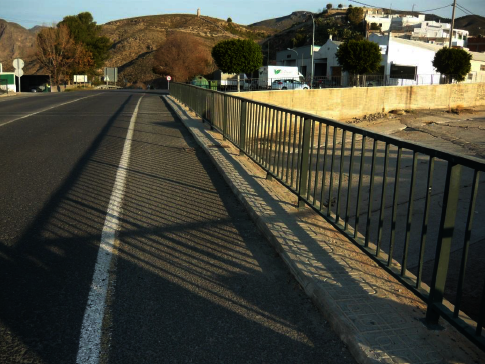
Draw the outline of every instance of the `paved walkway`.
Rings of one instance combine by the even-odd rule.
[[[238,197],[246,207],[262,232],[279,253],[300,284],[317,305],[355,357],[361,363],[485,363],[485,355],[452,327],[441,319],[442,330],[432,332],[422,323],[426,307],[424,303],[404,288],[354,245],[344,238],[326,221],[308,208],[299,211],[295,208],[296,197],[276,182],[265,180],[265,172],[246,157],[238,155],[238,151],[218,133],[208,130],[207,126],[171,98],[167,97],[169,103],[185,125],[212,160]]]

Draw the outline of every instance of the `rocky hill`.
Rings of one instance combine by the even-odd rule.
[[[17,24],[0,19],[0,61],[3,65],[4,72],[8,72],[13,71],[12,60],[16,58],[21,58],[25,61],[26,65],[24,69],[26,72],[35,73],[38,69],[35,60],[35,42],[37,33],[40,31],[41,27],[36,27],[29,30]]]
[[[455,19],[455,27],[459,29],[469,30],[471,36],[485,35],[485,17],[480,16],[476,15],[468,15]]]
[[[277,51],[293,46],[294,38],[299,36],[306,44],[310,44],[312,28],[311,23],[304,11],[297,11],[287,16],[273,19],[269,19],[246,26],[211,17],[185,14],[173,14],[149,16],[125,19],[110,22],[102,25],[102,35],[107,36],[113,42],[107,66],[119,68],[120,81],[131,83],[138,82],[149,82],[159,77],[152,70],[153,57],[156,50],[165,40],[168,34],[176,32],[190,33],[202,39],[209,49],[220,40],[235,38],[249,38],[261,43],[266,61],[269,48],[270,59],[275,59]],[[31,29],[26,29],[17,24],[0,20],[0,59],[4,67],[4,71],[13,71],[12,60],[17,57],[23,58],[26,63],[24,70],[26,74],[43,73],[35,60],[35,40],[37,33],[43,28],[38,26]],[[478,16],[466,16],[455,19],[456,28],[469,30],[473,36],[485,30],[485,18]],[[314,14],[317,21],[316,40],[317,44],[321,43],[326,36],[324,29],[331,22],[333,17],[329,14]],[[335,17],[335,26],[346,26],[342,22],[342,18]],[[433,15],[427,15],[427,19],[439,20],[443,22],[447,20]]]
[[[251,26],[259,26],[271,28],[281,31],[289,28],[296,24],[300,23],[306,20],[308,16],[306,11],[295,11],[289,15],[282,17],[271,19],[265,20],[251,24]]]
[[[144,82],[160,77],[152,72],[153,57],[154,53],[170,33],[179,32],[188,33],[200,38],[210,48],[221,40],[236,38],[248,38],[260,40],[276,32],[271,29],[243,26],[233,23],[229,23],[223,20],[209,17],[184,14],[171,14],[167,15],[148,16],[119,20],[107,23],[103,25],[102,35],[106,36],[113,42],[107,66],[119,68],[120,80],[131,83],[139,81]]]
[[[110,39],[113,43],[106,66],[119,68],[119,79],[129,83],[150,81],[160,77],[152,72],[152,63],[154,52],[165,40],[168,34],[175,32],[189,33],[202,39],[209,49],[220,40],[235,38],[247,38],[259,41],[275,33],[275,29],[253,26],[245,26],[219,19],[209,17],[184,14],[169,14],[125,19],[110,22],[102,25],[102,34]],[[4,71],[13,71],[12,60],[17,57],[21,57],[26,63],[24,70],[25,74],[39,74],[43,72],[39,67],[35,59],[35,38],[41,27],[35,27],[30,30],[24,28],[17,24],[0,20],[0,59],[4,66]]]

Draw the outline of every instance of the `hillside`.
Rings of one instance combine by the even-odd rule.
[[[4,72],[8,72],[13,71],[12,60],[16,58],[23,58],[26,64],[24,70],[27,72],[32,73],[36,72],[38,68],[34,60],[36,36],[41,27],[36,27],[30,30],[24,28],[17,24],[0,19],[0,59],[3,65]]]
[[[469,30],[471,36],[476,36],[480,34],[485,35],[485,17],[480,16],[476,15],[468,15],[455,19],[455,27],[459,29]]]
[[[265,20],[246,26],[230,23],[224,20],[210,17],[185,14],[174,14],[147,16],[117,20],[102,25],[102,35],[107,36],[113,42],[107,66],[119,68],[120,81],[132,83],[140,81],[145,83],[160,77],[152,72],[153,55],[156,50],[165,40],[168,34],[177,32],[190,33],[201,39],[209,49],[220,40],[235,38],[250,38],[262,44],[265,62],[269,51],[271,61],[276,58],[276,52],[289,47],[311,44],[312,23],[304,11],[296,11],[287,16]],[[26,29],[17,24],[0,20],[0,55],[5,71],[13,71],[11,61],[17,57],[23,58],[26,63],[24,70],[25,74],[43,73],[35,59],[35,40],[37,33],[43,28],[38,26],[31,29]],[[334,39],[338,40],[346,34],[348,25],[344,17],[324,13],[314,14],[316,22],[315,44],[323,44],[328,37],[329,31],[333,31]],[[471,35],[484,34],[485,18],[480,16],[466,16],[455,19],[455,28],[469,30]],[[449,19],[441,18],[435,15],[429,14],[425,18],[448,23]],[[409,12],[392,10],[395,13],[411,13]]]
[[[277,18],[264,20],[259,22],[254,23],[249,26],[265,27],[275,29],[281,31],[289,28],[296,24],[303,22],[308,18],[307,11],[295,11],[289,15]]]
[[[276,31],[269,29],[242,26],[234,23],[228,23],[223,20],[209,17],[184,14],[147,16],[113,21],[103,25],[102,35],[106,36],[113,42],[107,66],[119,68],[120,80],[125,80],[130,83],[138,81],[144,82],[160,77],[152,72],[152,64],[154,52],[170,33],[179,32],[188,33],[202,39],[209,49],[218,42],[222,40],[234,38],[250,38],[258,40],[266,37]]]

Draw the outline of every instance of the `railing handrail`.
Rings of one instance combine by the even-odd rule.
[[[393,136],[386,135],[382,133],[371,131],[354,125],[350,125],[336,120],[327,118],[306,112],[290,109],[277,105],[249,99],[242,96],[224,93],[220,91],[201,88],[190,84],[174,83],[203,90],[210,93],[219,94],[223,96],[237,99],[257,105],[270,107],[273,109],[284,112],[290,112],[294,115],[317,121],[352,132],[356,132],[364,136],[379,140],[380,141],[392,144],[398,147],[411,150],[437,158],[456,163],[458,163],[470,168],[476,169],[485,173],[485,161],[479,158],[465,155],[454,152],[447,151],[437,148],[431,148],[423,144],[413,141],[409,141]],[[411,86],[395,86],[398,87],[413,87]],[[442,85],[427,85],[430,86],[444,86]]]

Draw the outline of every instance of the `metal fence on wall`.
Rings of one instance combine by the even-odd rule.
[[[426,318],[429,323],[437,323],[439,316],[444,317],[485,351],[485,338],[482,331],[485,324],[485,273],[482,260],[476,261],[477,254],[484,251],[485,237],[485,182],[482,177],[485,170],[484,160],[441,151],[321,117],[185,84],[172,84],[171,95],[195,111],[267,172],[296,195],[300,207],[307,205],[319,213],[402,283],[428,303]]]
[[[330,76],[317,76],[312,79],[300,77],[278,77],[265,79],[259,78],[244,78],[239,80],[239,88],[237,79],[229,79],[221,81],[211,81],[216,87],[218,91],[228,92],[235,91],[285,90],[291,90],[308,88],[309,89],[341,88],[344,87],[364,87],[430,85],[448,84],[457,83],[456,76],[452,75],[428,74],[414,74],[410,75],[401,75],[398,77],[393,77],[381,75]],[[484,76],[479,77],[476,75],[471,79],[467,77],[463,82],[467,83],[484,82],[485,80]],[[210,89],[215,89],[207,83],[207,86],[201,86]]]

